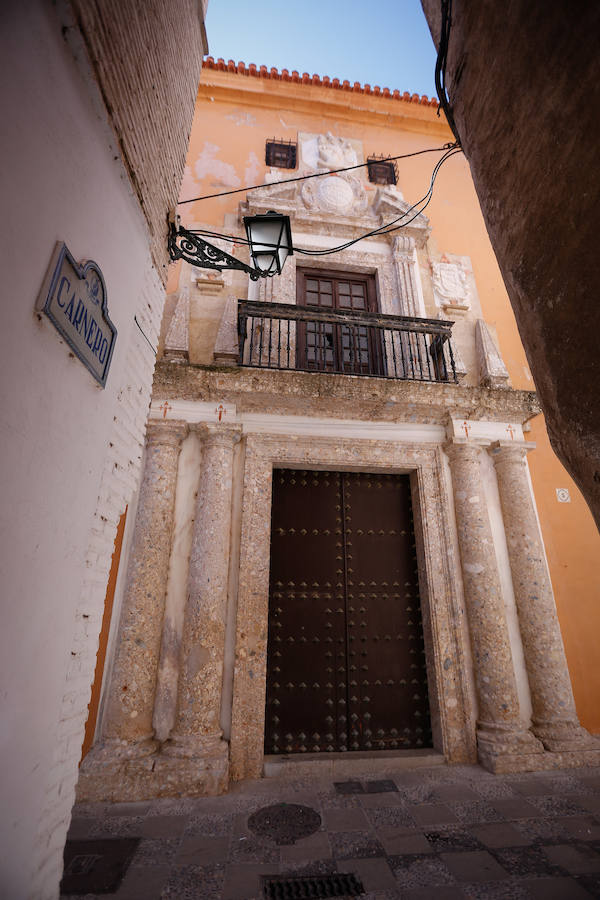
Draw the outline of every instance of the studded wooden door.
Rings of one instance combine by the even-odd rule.
[[[409,482],[409,476],[309,471],[275,470],[273,486],[265,745],[268,754],[419,748],[431,746],[429,708]]]

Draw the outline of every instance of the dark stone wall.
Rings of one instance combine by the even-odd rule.
[[[600,252],[600,196],[598,171],[600,118],[600,55],[597,48],[600,31],[600,4],[595,0],[504,0],[454,0],[447,70],[447,84],[457,126],[470,167],[491,242],[497,256],[547,422],[551,445],[582,491],[600,526],[600,303],[598,279]],[[421,0],[437,47],[440,32],[441,0]]]

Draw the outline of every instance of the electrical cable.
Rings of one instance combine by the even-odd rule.
[[[441,14],[442,18],[440,36],[440,40],[435,70],[435,80],[436,90],[439,102],[437,113],[438,117],[442,108],[448,123],[459,147],[461,143],[460,138],[454,119],[446,88],[446,68],[450,33],[452,22],[452,0],[441,0]]]
[[[426,209],[432,199],[436,178],[442,166],[447,159],[462,152],[460,146],[452,144],[438,161],[433,169],[428,190],[419,200],[398,217],[356,238],[350,240],[341,245],[321,250],[310,250],[293,246],[293,252],[306,256],[326,256],[342,251],[367,238],[391,233],[406,227]],[[209,237],[243,245],[250,246],[250,241],[245,238],[222,234],[206,230],[190,229],[188,233],[198,235],[202,237]],[[403,220],[413,212],[415,213],[408,220],[403,222]],[[275,250],[276,245],[272,245]]]
[[[462,152],[458,147],[452,146],[436,164],[433,170],[429,188],[425,195],[398,217],[360,236],[335,247],[321,250],[310,250],[297,247],[292,248],[295,253],[310,256],[323,256],[332,254],[346,249],[358,242],[369,237],[390,233],[405,227],[417,218],[429,204],[432,198],[434,185],[439,171],[444,162],[452,156]],[[190,233],[197,234],[203,237],[210,237],[225,240],[229,242],[249,246],[250,242],[245,238],[222,234],[205,230],[195,230],[189,229]],[[415,214],[407,221],[401,224],[397,224],[411,214],[415,210]]]
[[[322,250],[308,250],[294,247],[294,252],[312,256],[322,256],[341,251],[366,238],[395,231],[407,226],[426,208],[432,197],[435,181],[440,168],[447,159],[461,151],[457,148],[451,148],[438,162],[433,171],[429,189],[424,196],[401,215],[391,221],[380,226],[367,233],[336,247]],[[416,209],[418,211],[406,222],[400,225],[395,225]],[[424,204],[421,209],[417,209],[423,202]]]
[[[279,185],[293,183],[306,180],[345,172],[365,167],[369,165],[368,160],[367,162],[343,168],[314,173],[269,183],[265,183],[197,197],[186,200],[179,201],[178,205],[182,205],[198,201],[217,198],[245,192],[251,190],[264,189]],[[453,148],[454,144],[446,144],[441,147],[435,148],[431,148],[391,157],[386,157],[384,161],[394,161],[414,157],[425,154],[435,152],[446,151]]]
[[[134,315],[134,320],[138,328],[155,355],[157,354],[157,349],[153,345],[147,336],[139,322],[136,315]]]

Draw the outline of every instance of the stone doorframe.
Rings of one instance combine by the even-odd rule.
[[[471,663],[460,584],[460,566],[448,483],[445,475],[442,448],[438,445],[311,437],[287,438],[270,435],[249,434],[246,439],[232,715],[230,749],[230,777],[235,780],[263,775],[268,616],[272,478],[273,468],[295,468],[399,474],[410,474],[434,746],[450,763],[477,761]]]

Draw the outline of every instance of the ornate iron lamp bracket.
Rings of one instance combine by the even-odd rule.
[[[169,230],[168,247],[170,258],[174,261],[181,259],[196,267],[213,269],[219,271],[226,269],[236,269],[246,272],[254,282],[267,274],[255,269],[245,263],[205,241],[201,236],[171,222]]]

